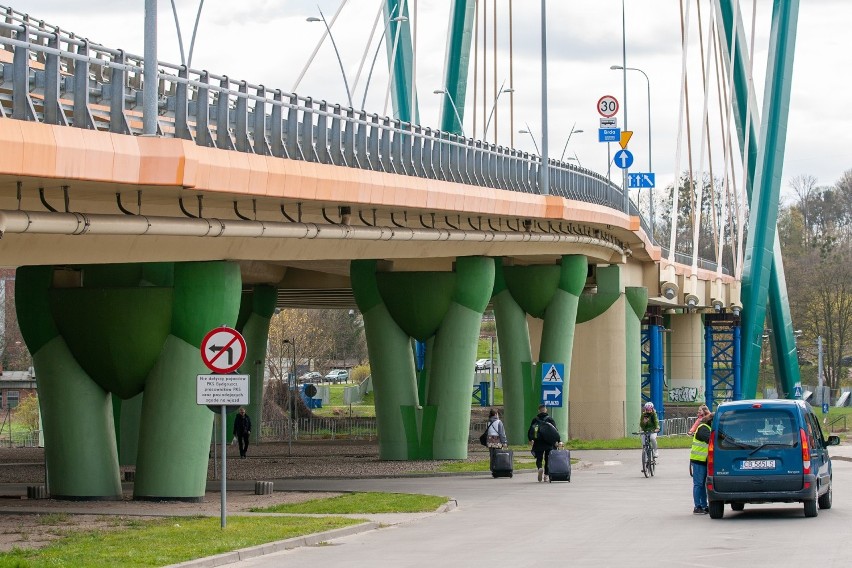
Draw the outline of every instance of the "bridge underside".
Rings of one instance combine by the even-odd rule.
[[[5,266],[19,266],[19,318],[36,366],[45,425],[51,493],[76,498],[116,498],[118,464],[137,464],[137,498],[197,499],[203,492],[211,417],[192,402],[194,376],[203,371],[197,349],[204,331],[223,323],[240,329],[249,340],[250,361],[262,360],[273,307],[359,307],[364,317],[375,382],[381,453],[385,459],[466,458],[471,374],[482,313],[490,303],[498,319],[508,432],[512,443],[521,442],[542,394],[536,361],[565,364],[564,400],[584,410],[570,417],[565,407],[552,410],[563,436],[621,436],[635,428],[641,398],[641,322],[649,303],[694,320],[704,308],[737,306],[739,293],[732,279],[719,273],[659,262],[660,250],[651,247],[637,219],[604,206],[557,197],[479,188],[457,183],[362,171],[198,147],[189,141],[145,139],[0,119],[0,256]],[[172,452],[157,419],[179,413],[187,442]],[[84,395],[92,412],[74,428],[79,416],[62,409],[70,390]],[[251,362],[241,371],[252,376],[252,413],[262,408],[262,382]],[[411,347],[413,338],[427,343],[427,365],[417,372]],[[24,140],[40,140],[38,157],[20,152]],[[76,459],[77,450],[91,455],[90,467]],[[83,432],[101,431],[95,445]],[[120,362],[136,361],[132,373]]]

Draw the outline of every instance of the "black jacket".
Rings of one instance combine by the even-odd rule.
[[[250,418],[248,414],[242,415],[238,413],[235,418],[234,423],[234,434],[237,435],[249,434],[251,431],[251,422]]]
[[[533,441],[532,451],[544,451],[553,449],[553,445],[550,445],[540,440],[536,439],[535,433],[536,433],[535,427],[536,423],[542,420],[551,424],[558,430],[554,421],[547,412],[543,412],[538,414],[531,422],[528,432],[528,440]]]

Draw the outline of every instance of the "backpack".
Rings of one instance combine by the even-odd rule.
[[[544,419],[537,419],[533,425],[534,433],[534,439],[548,445],[554,445],[561,440],[561,438],[557,429],[552,423]]]

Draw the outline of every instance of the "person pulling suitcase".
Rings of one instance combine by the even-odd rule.
[[[490,467],[493,477],[512,477],[513,473],[513,452],[507,448],[508,442],[504,426],[499,417],[498,413],[495,409],[491,409],[489,413],[489,421],[485,432],[486,444],[489,449],[490,457]]]

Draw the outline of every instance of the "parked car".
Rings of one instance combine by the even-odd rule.
[[[347,382],[349,378],[349,371],[345,369],[334,369],[324,376],[325,380],[332,383]]]
[[[323,375],[320,373],[315,371],[311,371],[304,374],[299,377],[300,382],[305,383],[313,383],[318,381],[322,379]]]
[[[475,371],[486,371],[491,369],[492,363],[490,359],[478,359],[475,363]]]
[[[852,367],[852,355],[848,356],[845,356],[841,358],[840,362],[842,366],[848,367]]]
[[[824,438],[819,421],[808,403],[800,400],[748,400],[723,403],[718,408],[714,417],[708,451],[708,474],[706,482],[710,517],[716,519],[724,517],[724,504],[729,503],[733,511],[742,511],[746,503],[803,502],[805,517],[816,517],[819,509],[829,509],[832,504],[832,466],[827,447],[841,443],[838,435]]]

